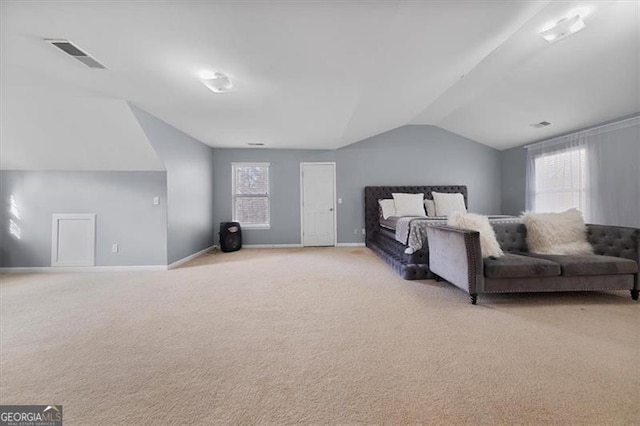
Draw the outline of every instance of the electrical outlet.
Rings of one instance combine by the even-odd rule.
[[[117,253],[119,251],[119,247],[117,243],[113,243],[115,244],[112,244],[112,253]]]
[[[365,228],[362,228],[361,232],[363,236],[364,234],[365,236]]]
[[[159,203],[160,201],[158,196],[155,196],[153,199],[153,204],[155,205],[159,205]]]
[[[354,235],[357,235],[358,233],[358,229],[356,229],[358,228],[354,229]]]
[[[338,198],[338,204],[342,204],[343,200],[342,202],[342,198]]]

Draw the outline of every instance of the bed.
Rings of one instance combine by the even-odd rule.
[[[465,207],[468,208],[467,195],[467,187],[463,185],[452,185],[448,186],[365,186],[365,209],[366,245],[386,262],[405,279],[410,280],[436,278],[429,268],[429,250],[427,238],[427,228],[431,225],[447,224],[447,217],[390,217],[386,220],[381,217],[380,212],[379,199],[393,199],[392,193],[423,194],[425,199],[433,200],[432,192],[445,193],[459,193],[463,196]],[[519,222],[520,218],[504,215],[493,215],[488,216],[490,223],[508,223]]]
[[[396,231],[387,227],[380,226],[380,214],[378,200],[393,198],[392,193],[423,193],[426,199],[433,199],[431,192],[450,193],[461,193],[467,206],[467,187],[463,185],[451,185],[447,186],[365,186],[365,218],[366,246],[389,264],[399,275],[408,280],[425,279],[435,278],[428,266],[428,245],[425,238],[422,242],[421,248],[412,252],[407,245],[396,240]],[[440,221],[444,223],[445,219],[439,219],[429,218],[429,221]]]

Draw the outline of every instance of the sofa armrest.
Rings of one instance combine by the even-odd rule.
[[[429,248],[429,267],[432,272],[472,295],[482,293],[484,287],[483,264],[480,246],[479,232],[470,230],[455,228],[443,225],[431,225],[426,228]]]

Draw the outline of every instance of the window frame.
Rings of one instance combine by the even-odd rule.
[[[247,229],[266,230],[271,229],[271,185],[270,162],[232,162],[231,172],[232,188],[232,220],[239,222],[243,229]],[[267,174],[269,182],[266,195],[258,194],[236,194],[236,169],[242,167],[263,167],[267,168]],[[238,220],[236,213],[236,200],[238,197],[243,198],[267,198],[267,209],[268,223],[244,223]]]

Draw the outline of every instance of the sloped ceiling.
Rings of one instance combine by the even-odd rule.
[[[639,111],[638,80],[638,2],[632,2],[464,1],[420,2],[398,1],[370,2],[337,1],[165,2],[5,2],[1,3],[2,96],[23,97],[41,94],[125,99],[201,141],[216,147],[247,147],[247,143],[262,142],[269,148],[333,149],[406,124],[434,124],[500,150]],[[586,6],[589,10],[586,30],[552,45],[547,44],[538,34],[543,25],[561,18],[571,9]],[[90,70],[44,42],[44,38],[70,39],[106,65],[108,70]],[[233,79],[238,91],[215,96],[198,79],[199,70],[223,71]],[[554,123],[546,129],[533,129],[529,124],[544,120]]]
[[[7,97],[3,94],[1,108],[2,114],[0,156],[0,170],[52,170],[163,171],[165,167],[157,156],[139,123],[125,101],[112,99],[54,97],[33,95],[28,97]]]

